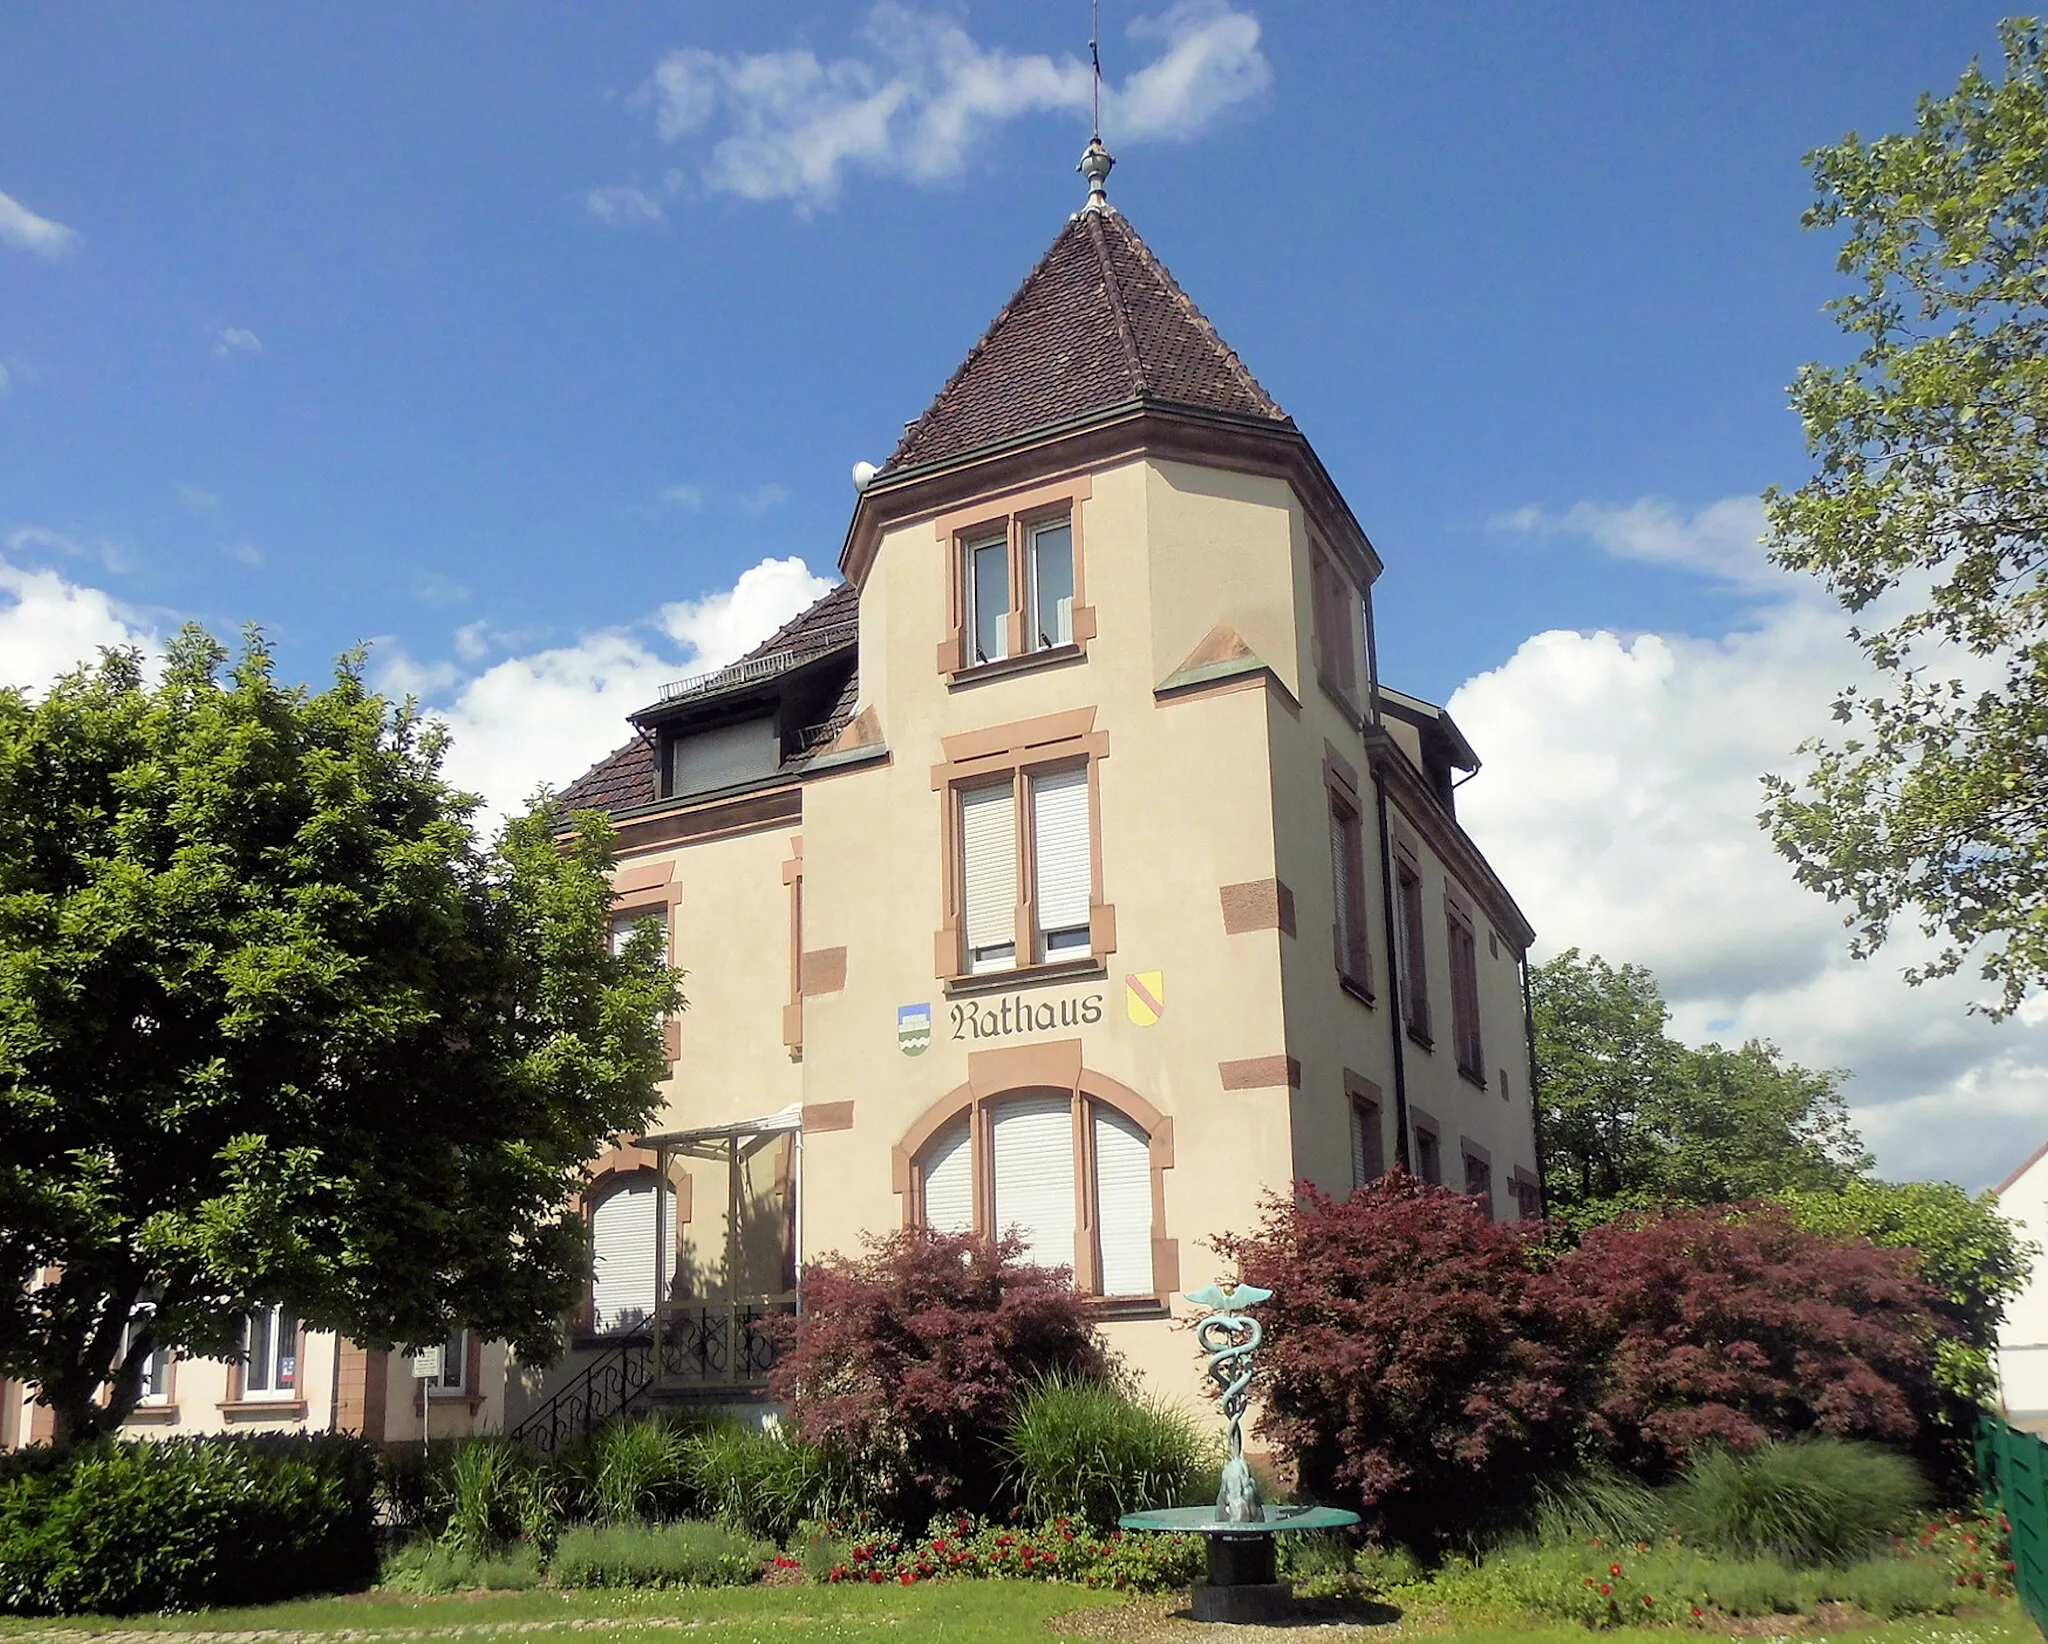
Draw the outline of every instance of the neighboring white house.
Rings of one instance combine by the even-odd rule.
[[[2008,1418],[2016,1426],[2048,1435],[2048,1142],[2044,1142],[2016,1171],[1995,1189],[2001,1213],[2014,1225],[2019,1237],[2037,1246],[2027,1285],[2009,1304],[1999,1335],[1998,1362],[2001,1401]]]

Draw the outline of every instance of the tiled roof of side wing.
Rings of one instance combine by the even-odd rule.
[[[852,584],[841,582],[738,660],[743,662],[790,649],[809,651],[825,650],[858,637],[858,595]]]
[[[1282,423],[1288,419],[1125,219],[1113,210],[1084,210],[1071,220],[921,418],[907,429],[885,472],[943,460],[1138,399]]]
[[[557,794],[557,803],[565,813],[593,809],[616,811],[651,802],[655,796],[655,753],[647,739],[637,736],[602,760]]]

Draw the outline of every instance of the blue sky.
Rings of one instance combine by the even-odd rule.
[[[0,18],[0,675],[28,685],[105,638],[262,622],[296,676],[371,638],[383,679],[443,706],[467,749],[457,769],[502,804],[601,755],[653,679],[731,654],[831,573],[851,505],[850,464],[883,458],[1083,197],[1072,166],[1086,135],[1085,2],[902,4],[267,7],[13,7]],[[1689,1035],[1768,1033],[1809,1063],[1853,1067],[1860,1116],[1889,1168],[1995,1180],[2048,1113],[2048,1017],[1991,1029],[1964,1016],[1970,985],[1908,993],[1895,978],[1910,954],[1849,966],[1830,911],[1793,886],[1748,822],[1757,771],[1778,767],[1852,669],[1833,613],[1756,562],[1754,496],[1804,471],[1783,387],[1803,360],[1842,352],[1821,306],[1836,288],[1831,242],[1801,230],[1808,148],[1905,124],[1915,97],[1996,51],[1996,7],[1955,4],[1349,6],[1111,1],[1102,20],[1113,197],[1314,443],[1384,556],[1379,639],[1389,681],[1453,704],[1488,763],[1465,813],[1546,936],[1656,966]],[[1959,1113],[1998,1116],[1958,1140]]]

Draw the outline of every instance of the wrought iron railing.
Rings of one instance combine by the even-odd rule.
[[[716,1390],[750,1391],[764,1386],[780,1354],[780,1328],[775,1321],[795,1314],[794,1296],[674,1305],[664,1308],[658,1361],[654,1339],[647,1333],[618,1338],[512,1428],[509,1435],[549,1455],[565,1442],[578,1442],[608,1421],[645,1407],[662,1393]]]

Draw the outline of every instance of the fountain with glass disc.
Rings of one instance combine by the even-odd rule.
[[[1121,1515],[1120,1526],[1129,1530],[1193,1533],[1206,1538],[1208,1580],[1192,1590],[1192,1613],[1195,1621],[1253,1623],[1284,1619],[1294,1609],[1291,1585],[1277,1578],[1277,1535],[1357,1525],[1358,1515],[1347,1510],[1307,1505],[1266,1505],[1243,1453],[1242,1421],[1254,1373],[1253,1359],[1264,1332],[1247,1310],[1270,1298],[1270,1290],[1221,1281],[1185,1296],[1188,1301],[1208,1311],[1196,1327],[1199,1349],[1208,1355],[1206,1374],[1219,1390],[1228,1426],[1228,1453],[1215,1505],[1135,1512]]]

